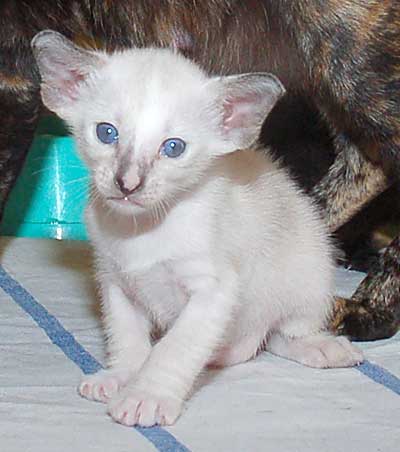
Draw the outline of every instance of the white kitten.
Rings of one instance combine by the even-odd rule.
[[[47,31],[35,36],[33,46],[42,78],[42,96],[45,104],[70,124],[93,179],[93,194],[87,213],[87,225],[97,256],[97,277],[100,283],[109,353],[109,369],[84,379],[79,390],[84,397],[107,402],[110,414],[116,421],[128,425],[171,424],[177,419],[199,373],[208,365],[228,366],[251,359],[263,347],[275,354],[315,367],[352,366],[362,361],[362,354],[344,337],[335,338],[324,331],[332,306],[333,258],[327,232],[311,202],[263,150],[247,149],[257,138],[262,122],[284,91],[279,81],[270,74],[250,74],[216,78],[207,77],[196,65],[171,51],[158,49],[133,50],[109,55],[81,50],[56,32]],[[163,334],[160,341],[152,341],[155,329]]]

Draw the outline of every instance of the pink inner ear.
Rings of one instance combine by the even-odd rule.
[[[54,89],[55,89],[59,96],[60,95],[71,100],[77,100],[78,85],[85,79],[85,75],[80,71],[74,68],[67,68],[61,64],[55,64],[51,69],[46,77],[49,81],[47,84]]]
[[[257,112],[257,106],[261,97],[256,94],[249,94],[248,96],[235,98],[236,99],[230,99],[224,103],[224,110],[223,125],[225,130],[230,130],[236,128],[247,128],[254,120],[254,116]]]
[[[81,82],[85,79],[84,75],[75,69],[70,69],[65,75],[65,77],[60,80],[61,84],[60,89],[72,100],[76,100],[77,94],[77,88],[80,82]]]

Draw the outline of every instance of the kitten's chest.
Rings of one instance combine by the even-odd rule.
[[[188,291],[182,279],[178,276],[169,262],[162,262],[154,265],[140,272],[122,274],[120,278],[120,284],[128,298],[134,303],[140,304],[149,314],[151,319],[162,329],[168,329],[178,316],[189,299]]]
[[[87,221],[90,235],[98,256],[98,271],[107,274],[122,287],[128,298],[143,305],[160,326],[167,327],[178,315],[189,299],[188,283],[209,268],[211,259],[210,248],[210,215],[198,209],[183,206],[177,209],[158,227],[152,228],[144,233],[136,234],[127,227],[123,227],[110,221],[108,216],[101,215],[102,211],[88,210]]]
[[[169,327],[179,314],[189,299],[188,291],[184,280],[176,269],[185,258],[181,254],[182,250],[177,249],[171,242],[170,247],[165,239],[161,241],[156,236],[151,239],[147,237],[143,241],[139,238],[115,244],[106,250],[105,262],[127,296],[132,302],[141,304],[157,325],[163,329]]]

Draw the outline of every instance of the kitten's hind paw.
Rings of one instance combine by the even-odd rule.
[[[85,376],[82,380],[78,388],[78,391],[81,396],[88,399],[105,403],[111,398],[118,393],[121,388],[125,386],[130,377],[130,373],[126,370],[110,369],[104,369],[94,374]]]
[[[329,368],[350,367],[361,364],[364,360],[363,353],[346,338],[342,336],[338,337],[320,334],[319,335],[297,338],[289,338],[276,334],[270,338],[267,349],[273,353],[282,357],[293,360],[310,367],[321,368]]]

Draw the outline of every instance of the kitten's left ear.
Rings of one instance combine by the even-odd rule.
[[[61,34],[51,30],[46,30],[37,34],[33,39],[31,43],[32,50],[38,66],[41,77],[41,92],[43,103],[52,111],[57,114],[64,119],[69,108],[78,96],[78,88],[85,80],[90,73],[100,64],[100,58],[99,54],[80,48]]]
[[[285,93],[285,89],[279,79],[272,74],[264,73],[250,73],[246,74],[229,76],[212,79],[211,83],[217,83],[217,102],[223,106],[223,115],[221,127],[226,138],[234,144],[238,148],[245,148],[251,145],[259,136],[262,125],[265,119],[276,103]]]

